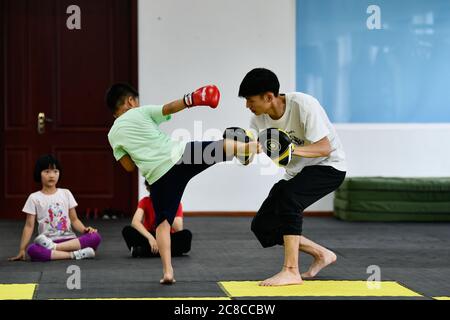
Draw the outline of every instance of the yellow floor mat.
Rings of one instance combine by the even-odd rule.
[[[450,297],[446,296],[442,296],[440,297],[433,297],[433,299],[438,300],[450,300]]]
[[[69,299],[49,299],[52,300],[232,300],[228,297],[155,297],[153,298],[89,298]]]
[[[0,284],[0,300],[29,300],[33,299],[33,297],[37,284]]]
[[[334,280],[310,280],[301,285],[297,285],[278,287],[264,287],[258,286],[259,281],[226,281],[217,283],[229,297],[155,297],[133,298],[92,298],[70,299],[60,299],[63,300],[229,300],[234,297],[341,297],[390,297],[421,297],[421,295],[409,289],[394,281],[384,281],[376,283],[364,281]],[[38,284],[0,284],[0,300],[31,300]],[[432,297],[437,300],[450,300],[450,297]],[[369,285],[373,286],[378,284],[378,288],[370,288]]]
[[[264,287],[258,286],[259,281],[234,281],[218,282],[229,297],[300,297],[298,296],[319,297],[347,297],[352,296],[359,297],[363,296],[370,297],[386,297],[390,296],[397,297],[421,297],[421,295],[393,281],[383,281],[375,283],[364,281],[341,281],[335,280],[331,281],[319,280],[306,281],[301,285],[295,285],[279,287]],[[368,286],[373,286],[378,284],[378,288],[371,288]]]

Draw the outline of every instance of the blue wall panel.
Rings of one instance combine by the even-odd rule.
[[[297,0],[296,8],[297,74],[297,90],[311,94],[319,99],[333,122],[342,123],[406,123],[410,122],[425,123],[450,122],[450,0],[380,0],[376,1],[356,0]],[[377,16],[381,23],[379,29],[368,28],[367,21],[376,22]],[[367,12],[369,5],[376,5],[380,8],[379,16],[373,11]]]

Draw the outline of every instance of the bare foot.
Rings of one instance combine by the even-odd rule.
[[[326,250],[326,252],[317,257],[315,257],[313,262],[311,266],[308,271],[302,274],[301,275],[302,278],[312,278],[316,276],[319,272],[320,270],[329,265],[335,262],[337,258],[335,254],[331,251],[330,250]]]
[[[265,280],[259,283],[259,286],[276,286],[295,285],[299,285],[303,283],[303,281],[299,273],[298,268],[292,269],[283,268],[281,272],[268,279]]]
[[[164,276],[164,278],[160,280],[160,284],[167,285],[171,285],[177,282],[176,281],[174,278],[165,278]]]
[[[163,278],[160,280],[160,284],[167,285],[171,285],[175,283],[177,281],[174,279],[173,270],[171,270],[169,271],[164,272]]]

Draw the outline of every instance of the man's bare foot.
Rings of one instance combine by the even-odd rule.
[[[298,268],[286,268],[284,267],[281,272],[268,279],[265,280],[259,283],[259,286],[276,286],[295,285],[299,285],[303,283],[303,281],[299,273]]]
[[[313,262],[308,271],[302,274],[301,275],[302,278],[312,278],[316,276],[320,271],[320,270],[329,265],[335,262],[337,258],[335,254],[331,251],[330,250],[326,250],[325,252],[317,257],[315,257]]]

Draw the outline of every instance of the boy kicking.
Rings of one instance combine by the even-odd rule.
[[[175,282],[171,258],[170,230],[186,186],[193,177],[216,163],[232,160],[234,156],[251,154],[261,152],[258,142],[243,143],[230,139],[184,143],[171,140],[169,136],[158,129],[160,124],[171,119],[171,115],[187,108],[202,106],[217,107],[220,99],[220,93],[217,87],[212,85],[206,86],[186,95],[181,99],[162,105],[139,106],[139,93],[128,84],[116,83],[108,91],[106,97],[107,105],[116,119],[108,134],[108,138],[113,151],[114,156],[128,172],[132,172],[136,166],[140,169],[150,187],[156,218],[156,239],[163,266],[163,277],[160,281],[161,284],[171,284]]]

